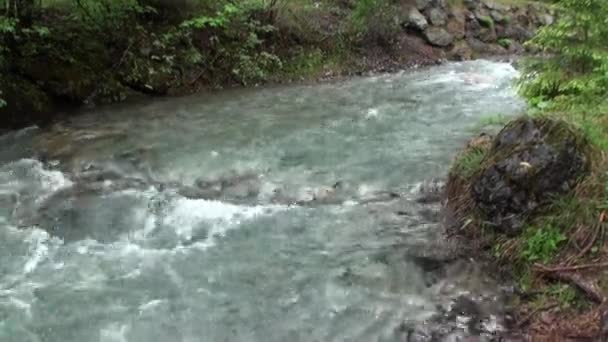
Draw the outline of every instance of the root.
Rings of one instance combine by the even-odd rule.
[[[597,268],[608,268],[608,262],[603,262],[605,263],[585,264],[569,266],[563,266],[555,267],[551,268],[541,264],[534,264],[535,270],[541,273],[546,273],[567,272],[572,271],[587,270]]]

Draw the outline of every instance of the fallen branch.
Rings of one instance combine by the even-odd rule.
[[[574,286],[580,290],[589,298],[593,301],[600,304],[605,302],[606,298],[600,289],[599,290],[594,282],[584,279],[581,275],[572,273],[564,272],[550,272],[545,274],[546,277],[555,280],[568,283]]]
[[[548,273],[563,272],[583,270],[597,268],[608,268],[608,262],[603,263],[587,264],[568,266],[562,266],[551,268],[541,264],[535,264],[534,266],[536,270],[542,273]]]
[[[601,228],[601,222],[603,222],[603,213],[604,215],[603,211],[601,217],[600,215],[599,224],[595,226],[595,229],[593,235],[582,250],[575,256],[568,261],[573,262],[574,262],[579,259],[586,255],[592,248],[595,244],[600,234]]]

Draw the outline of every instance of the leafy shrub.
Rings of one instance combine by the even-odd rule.
[[[553,226],[548,225],[538,228],[530,227],[526,234],[523,250],[521,254],[522,258],[529,262],[535,262],[537,261],[546,263],[554,257],[562,242],[566,241],[565,235]]]
[[[608,30],[605,20],[608,16],[608,2],[604,0],[559,0],[558,7],[561,11],[557,22],[541,29],[538,33],[528,44],[548,54],[546,58],[533,60],[525,65],[520,82],[520,91],[534,106],[543,105],[547,100],[574,101],[585,103],[604,97],[608,92],[608,51],[605,47]]]

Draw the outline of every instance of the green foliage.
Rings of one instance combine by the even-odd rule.
[[[214,15],[210,16],[206,15],[199,16],[185,21],[180,25],[182,28],[193,29],[201,29],[210,27],[213,28],[225,28],[229,24],[232,19],[238,15],[243,13],[243,10],[235,5],[230,3],[225,4],[221,11],[219,11]]]
[[[512,40],[511,40],[507,38],[502,38],[498,40],[497,43],[499,45],[506,49],[509,49],[513,43]]]
[[[556,226],[546,225],[541,227],[531,227],[526,231],[523,249],[521,253],[521,257],[528,262],[548,262],[554,257],[562,243],[568,239],[565,236]]]
[[[488,28],[492,28],[494,27],[494,23],[493,19],[489,16],[479,16],[477,19],[481,25]]]
[[[474,175],[480,168],[485,157],[487,153],[487,150],[481,147],[474,147],[465,151],[460,155],[457,158],[454,164],[454,171],[460,176],[464,178],[468,178]]]
[[[397,5],[390,0],[357,0],[355,7],[350,17],[351,30],[355,40],[370,40],[389,45],[400,30],[400,25],[398,19],[393,14],[398,12]]]
[[[588,103],[605,97],[608,93],[608,50],[606,50],[606,37],[608,37],[608,26],[606,20],[608,16],[608,2],[604,0],[561,0],[556,4],[561,11],[557,22],[541,29],[535,37],[528,44],[548,54],[546,58],[533,60],[526,64],[520,80],[520,91],[534,106],[546,106],[547,100],[553,100],[569,103],[575,102],[582,103]]]

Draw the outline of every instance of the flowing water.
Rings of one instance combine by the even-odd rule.
[[[499,289],[470,262],[460,262],[447,268],[431,264],[443,250],[437,202],[419,198],[435,184],[429,181],[445,177],[451,158],[465,142],[483,114],[516,114],[523,106],[510,85],[517,72],[507,63],[476,61],[324,84],[239,90],[101,108],[45,129],[32,128],[0,136],[0,341],[99,342],[246,341],[402,341],[429,338],[420,328],[440,316],[463,334],[475,335],[501,329],[501,315],[491,310],[474,318],[449,312],[465,296],[476,305],[499,306]],[[473,319],[481,319],[482,333],[467,323]]]

